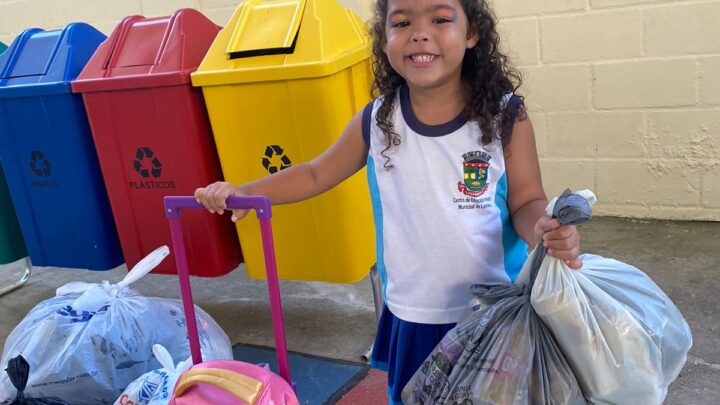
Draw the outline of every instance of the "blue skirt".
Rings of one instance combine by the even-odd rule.
[[[402,404],[401,394],[404,387],[432,351],[449,330],[453,328],[456,324],[424,324],[408,322],[401,320],[392,314],[388,308],[384,305],[376,336],[371,357],[371,366],[388,372],[388,393],[391,404]]]

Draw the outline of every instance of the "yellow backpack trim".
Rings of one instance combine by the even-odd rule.
[[[214,368],[199,368],[195,369],[191,369],[182,375],[176,386],[174,393],[174,397],[179,397],[189,388],[197,384],[208,384],[222,389],[230,393],[239,399],[251,405],[255,403],[264,386],[262,382],[247,376],[229,370]]]

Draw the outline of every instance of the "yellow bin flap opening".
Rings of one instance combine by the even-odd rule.
[[[229,59],[252,56],[289,53],[293,52],[306,0],[248,0],[240,6],[238,21],[232,34],[231,39],[226,50]]]

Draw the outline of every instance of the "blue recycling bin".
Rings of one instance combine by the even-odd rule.
[[[73,23],[61,30],[47,31],[39,29],[29,29],[20,34],[0,57],[0,158],[27,250],[34,266],[48,266],[104,270],[111,269],[123,263],[118,239],[81,95],[71,93],[70,82],[75,79],[99,45],[106,37],[94,28],[84,23]]]

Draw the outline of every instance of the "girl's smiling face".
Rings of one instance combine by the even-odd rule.
[[[460,86],[463,57],[466,49],[474,47],[478,42],[477,34],[468,35],[468,20],[458,0],[389,0],[385,26],[386,40],[384,50],[393,69],[407,81],[409,88],[430,89],[442,86]]]

